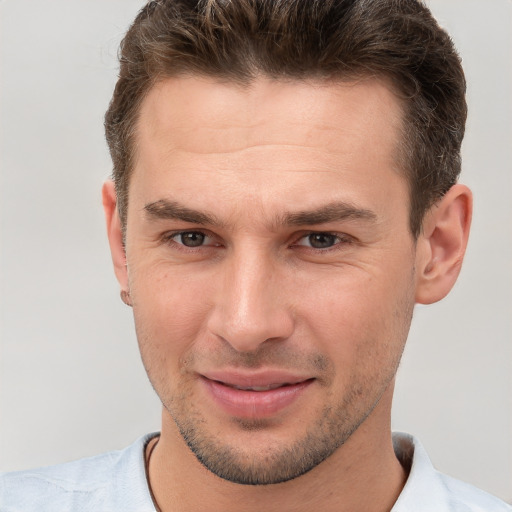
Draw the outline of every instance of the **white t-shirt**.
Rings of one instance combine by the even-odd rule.
[[[157,434],[150,434],[139,439],[126,449],[76,461],[40,469],[0,474],[0,512],[155,512],[145,473],[144,450],[148,441]],[[393,438],[395,453],[403,465],[411,468],[406,484],[391,512],[512,512],[512,506],[470,485],[437,472],[434,468],[420,442],[408,434],[394,433]]]

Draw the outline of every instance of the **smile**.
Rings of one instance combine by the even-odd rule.
[[[230,416],[241,418],[263,419],[279,414],[294,404],[313,383],[315,379],[311,378],[288,378],[278,383],[270,373],[265,375],[253,376],[227,375],[222,378],[216,374],[216,378],[210,378],[214,375],[202,376],[201,381],[206,391],[208,397],[219,410]]]
[[[245,387],[234,385],[225,384],[221,382],[220,384],[223,384],[233,388],[236,389],[244,391],[267,391],[290,385],[290,384],[287,383],[283,384],[277,384],[262,386],[249,386]]]

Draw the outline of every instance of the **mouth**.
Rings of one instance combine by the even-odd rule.
[[[279,414],[297,402],[300,398],[313,383],[315,379],[268,372],[264,374],[254,375],[226,374],[224,375],[214,374],[201,375],[201,380],[208,394],[214,405],[218,406],[221,411],[233,417],[258,419],[267,418]]]
[[[259,392],[268,391],[282,387],[292,386],[295,384],[287,383],[280,383],[258,386],[241,386],[232,384],[228,384],[220,381],[215,381],[220,384],[235,389],[243,391],[254,391]]]

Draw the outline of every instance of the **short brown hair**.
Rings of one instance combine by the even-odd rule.
[[[460,170],[460,151],[467,111],[465,99],[465,80],[459,57],[449,36],[439,26],[425,5],[418,0],[158,0],[150,2],[140,11],[121,44],[119,77],[105,120],[106,136],[111,153],[120,217],[125,226],[129,179],[133,166],[137,117],[142,100],[154,84],[165,78],[185,74],[213,76],[246,84],[261,74],[272,78],[306,79],[311,78],[344,80],[356,77],[377,76],[389,78],[404,104],[404,117],[400,149],[402,167],[410,187],[410,227],[414,237],[419,234],[424,213],[456,183]]]

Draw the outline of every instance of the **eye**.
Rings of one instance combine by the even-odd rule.
[[[316,233],[311,233],[303,237],[298,241],[296,245],[310,247],[314,249],[328,249],[344,241],[344,239],[338,235],[330,233],[320,232],[314,232]]]
[[[186,232],[180,232],[173,235],[168,238],[176,243],[177,243],[186,247],[193,248],[203,246],[206,242],[210,241],[210,237],[205,234],[201,232],[195,231],[188,231]]]

